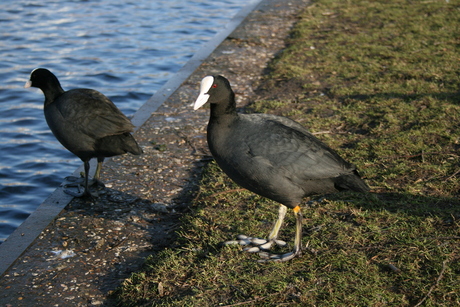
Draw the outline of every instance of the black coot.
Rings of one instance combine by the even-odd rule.
[[[201,83],[200,93],[194,105],[195,111],[207,102],[211,103],[210,118],[207,129],[207,139],[209,148],[217,163],[229,177],[241,186],[251,191],[280,203],[279,216],[267,240],[255,239],[244,237],[239,241],[257,245],[249,250],[254,252],[269,249],[273,243],[278,243],[277,237],[287,209],[292,209],[296,218],[296,232],[293,252],[280,255],[275,254],[261,253],[265,260],[287,261],[301,254],[302,217],[300,209],[301,200],[307,196],[344,191],[369,192],[369,187],[360,177],[354,166],[343,159],[330,148],[315,137],[302,126],[289,118],[265,114],[240,114],[236,113],[235,97],[228,80],[221,76],[206,76]]]
[[[89,186],[94,183],[99,183],[100,170],[105,157],[109,157],[129,152],[136,155],[142,154],[142,150],[131,134],[134,127],[126,116],[105,96],[100,92],[90,89],[74,89],[67,91],[63,90],[56,76],[47,69],[37,68],[31,72],[30,79],[24,87],[36,87],[41,89],[45,95],[44,112],[47,123],[53,134],[64,147],[77,156],[84,162],[85,174],[83,191],[79,188],[79,193],[67,189],[70,185],[66,185],[64,191],[69,194],[78,197],[86,195],[97,196],[89,190]],[[88,183],[89,160],[97,157],[98,163],[94,178],[94,182]]]

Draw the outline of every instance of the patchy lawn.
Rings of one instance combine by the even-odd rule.
[[[241,247],[221,246],[222,242],[242,233],[266,238],[277,215],[277,204],[240,188],[229,180],[214,162],[209,163],[204,172],[200,188],[191,207],[191,213],[183,217],[177,241],[169,248],[148,258],[144,269],[126,280],[116,294],[122,306],[281,306],[286,305],[325,306],[458,306],[460,302],[460,179],[459,149],[460,133],[460,35],[460,2],[456,0],[411,1],[401,0],[351,1],[317,0],[302,13],[283,53],[271,63],[270,70],[257,91],[260,98],[246,106],[246,112],[262,112],[288,116],[302,123],[345,158],[356,164],[373,190],[367,195],[348,193],[321,196],[313,199],[304,210],[304,256],[287,263],[257,263],[258,255],[241,252]],[[290,213],[283,228],[282,237],[292,244],[295,221]]]

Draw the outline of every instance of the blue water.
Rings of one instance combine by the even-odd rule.
[[[0,4],[0,52],[1,56],[0,67],[0,242],[5,240],[40,204],[69,175],[80,165],[81,161],[62,147],[48,129],[43,114],[43,93],[37,89],[30,90],[22,88],[33,68],[42,67],[50,69],[59,79],[64,89],[79,88],[83,87],[96,89],[108,96],[129,117],[176,72],[181,68],[203,43],[213,37],[245,4],[248,0],[197,0],[193,1],[179,0],[89,0],[83,1],[39,0],[35,1],[15,0],[2,0]]]

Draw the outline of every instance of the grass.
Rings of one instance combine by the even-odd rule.
[[[213,161],[205,168],[199,191],[190,207],[192,213],[184,215],[177,240],[170,247],[148,258],[143,270],[133,274],[116,293],[121,306],[277,306],[292,305],[315,306],[458,306],[460,302],[460,232],[459,169],[460,104],[459,1],[408,1],[404,0],[348,1],[317,0],[302,13],[283,53],[273,61],[259,91],[272,98],[252,102],[247,108],[248,112],[263,112],[288,116],[302,123],[345,158],[356,164],[372,188],[368,195],[347,193],[317,197],[304,212],[304,243],[308,248],[303,256],[288,263],[256,263],[257,255],[242,253],[239,247],[220,246],[222,242],[242,233],[266,238],[277,213],[277,204],[239,188],[226,177]],[[283,228],[282,237],[292,243],[295,221],[290,214]]]

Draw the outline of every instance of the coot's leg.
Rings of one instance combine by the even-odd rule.
[[[97,160],[98,161],[97,166],[94,177],[93,178],[93,182],[90,184],[92,185],[96,184],[99,187],[103,188],[105,187],[104,183],[100,180],[100,174],[105,157],[98,157]]]
[[[278,237],[279,231],[282,225],[287,211],[287,207],[283,205],[279,206],[278,218],[274,225],[272,230],[269,235],[268,239],[270,244],[270,246],[266,247],[262,247],[260,248],[266,249],[270,249],[272,243],[276,242]],[[284,242],[284,245],[287,244],[283,241],[280,242]]]
[[[281,262],[288,261],[292,259],[301,255],[302,251],[301,243],[302,241],[302,220],[303,218],[300,210],[300,206],[296,206],[293,210],[296,220],[296,230],[295,234],[294,247],[293,251],[285,254],[274,254],[263,252],[258,254],[264,259],[259,260],[259,262],[265,262],[272,261]]]

